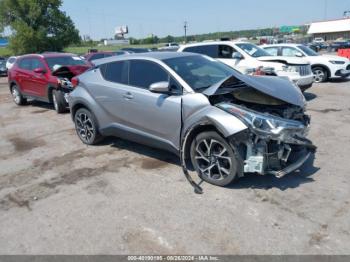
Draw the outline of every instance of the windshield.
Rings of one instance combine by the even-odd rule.
[[[0,66],[4,66],[5,65],[5,61],[4,60],[0,60]]]
[[[235,44],[240,48],[246,53],[251,56],[256,58],[259,57],[267,56],[271,56],[268,52],[261,48],[253,44],[247,43],[243,43],[239,44]]]
[[[213,85],[233,75],[238,73],[233,69],[213,59],[203,56],[197,55],[195,56],[189,56],[173,58],[164,60],[164,62],[178,74],[193,90],[197,92],[201,92]]]
[[[77,56],[63,56],[59,57],[59,56],[57,57],[50,57],[46,58],[46,60],[51,71],[54,71],[58,69],[59,67],[64,66],[70,66],[83,65],[87,65],[85,61],[79,57]]]
[[[301,45],[297,47],[302,50],[307,56],[319,56],[319,54],[318,53],[314,51],[310,48],[306,46]]]

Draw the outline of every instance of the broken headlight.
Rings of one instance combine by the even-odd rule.
[[[216,106],[227,112],[234,115],[243,121],[252,131],[258,135],[271,138],[279,138],[285,135],[290,135],[291,131],[293,133],[297,133],[304,132],[306,128],[301,122],[286,119],[268,114],[264,114],[239,106],[231,104],[223,103]]]
[[[294,73],[299,72],[299,67],[295,66],[285,65],[283,66],[282,67],[283,71],[288,72],[292,72]]]

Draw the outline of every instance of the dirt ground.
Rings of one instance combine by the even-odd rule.
[[[301,171],[279,179],[269,176],[249,175],[227,189],[204,184],[204,195],[196,195],[184,178],[177,157],[170,154],[115,138],[109,139],[97,146],[86,146],[81,143],[76,134],[69,114],[57,115],[51,107],[37,102],[21,107],[16,106],[11,99],[5,78],[0,78],[0,254],[203,254],[350,254],[350,176],[348,163],[350,155],[350,81],[339,81],[315,85],[305,94],[308,102],[308,113],[312,115],[312,127],[309,136],[318,148],[315,158],[304,166]]]

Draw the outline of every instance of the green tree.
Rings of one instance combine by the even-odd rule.
[[[59,8],[62,4],[62,0],[0,0],[0,28],[9,27],[13,33],[10,37],[10,47],[14,53],[19,54],[48,51],[60,51],[65,47],[73,43],[78,45],[81,40],[79,34],[79,33],[70,17],[60,10]]]

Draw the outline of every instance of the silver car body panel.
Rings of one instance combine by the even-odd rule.
[[[178,153],[180,149],[181,141],[181,136],[186,133],[186,129],[192,127],[197,123],[210,123],[216,126],[225,137],[230,136],[242,130],[247,128],[239,119],[211,105],[208,99],[205,95],[194,92],[183,79],[176,74],[173,70],[160,60],[148,54],[132,55],[101,59],[96,61],[96,65],[117,61],[140,59],[151,61],[157,63],[167,70],[182,86],[184,90],[183,95],[175,95],[171,96],[153,93],[148,90],[118,83],[109,82],[103,78],[98,68],[93,69],[79,76],[81,88],[77,88],[69,97],[69,103],[72,109],[77,105],[82,104],[92,109],[99,126],[100,132],[104,135],[115,135],[142,143],[161,148]],[[168,56],[172,57],[179,54],[175,53],[168,55],[166,53],[161,53],[160,57]],[[130,93],[134,97],[130,100],[125,97]],[[190,56],[193,54],[183,54],[183,56]]]
[[[225,81],[229,80],[234,77],[243,82],[245,87],[253,88],[260,92],[281,100],[293,107],[304,108],[305,100],[299,89],[287,80],[270,77],[258,77],[248,76],[233,72],[232,76],[210,87],[201,93],[197,93],[175,72],[161,60],[170,58],[192,56],[199,56],[198,54],[186,53],[163,52],[159,53],[148,53],[106,58],[96,61],[96,67],[78,76],[80,84],[68,97],[72,117],[79,106],[87,107],[95,116],[100,133],[105,136],[116,136],[154,147],[164,149],[181,155],[184,164],[186,142],[192,131],[204,125],[214,126],[223,136],[227,138],[239,133],[246,133],[253,134],[251,125],[236,114],[226,111],[209,101],[221,88],[225,92]],[[183,94],[173,95],[154,93],[146,89],[108,81],[104,79],[98,66],[107,63],[135,59],[153,61],[162,67],[183,86]],[[274,140],[278,149],[275,153],[282,159],[287,159],[291,149],[282,138],[268,139],[257,136],[258,140],[253,140],[250,136],[244,142],[248,147],[247,155],[242,157],[249,163],[243,168],[249,172],[254,171],[262,173],[268,154],[260,150],[266,150],[268,141]],[[297,144],[313,149],[312,143],[303,138],[296,138],[293,144]],[[283,174],[299,166],[306,158],[302,157],[291,168],[283,170]],[[257,162],[262,168],[256,169]]]
[[[183,113],[184,123],[183,130],[182,134],[184,135],[191,128],[196,125],[201,124],[210,124],[216,127],[224,137],[228,137],[243,130],[247,129],[247,126],[240,120],[236,117],[210,104],[208,99],[205,95],[198,93],[194,94],[183,95]]]

